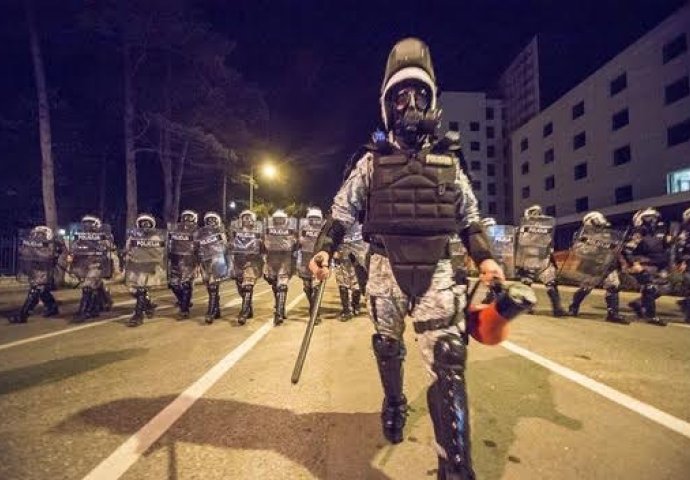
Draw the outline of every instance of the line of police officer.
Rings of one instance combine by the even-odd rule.
[[[242,304],[237,321],[243,326],[253,315],[253,289],[261,274],[272,287],[275,301],[274,324],[279,325],[286,320],[286,303],[288,282],[297,270],[312,311],[319,287],[307,265],[314,252],[314,244],[323,222],[323,214],[319,208],[310,208],[303,219],[289,218],[284,211],[278,210],[263,224],[252,211],[246,210],[226,229],[220,216],[214,212],[204,214],[202,226],[198,226],[198,214],[190,210],[183,211],[177,223],[170,224],[166,230],[156,228],[156,220],[151,214],[142,213],[137,217],[135,226],[127,230],[127,238],[122,253],[124,281],[135,300],[134,311],[126,325],[133,327],[141,325],[145,317],[152,318],[157,307],[150,296],[150,288],[166,284],[176,296],[180,319],[188,318],[192,305],[193,283],[199,272],[208,292],[208,307],[204,322],[210,324],[221,316],[220,303],[220,282],[235,280]],[[43,316],[56,316],[59,312],[58,304],[50,291],[54,289],[54,276],[56,267],[77,278],[82,287],[81,300],[73,321],[82,322],[112,308],[112,298],[103,280],[112,278],[113,268],[112,255],[117,252],[110,227],[95,216],[86,215],[67,237],[67,242],[46,226],[38,226],[30,230],[19,232],[18,264],[18,279],[29,284],[27,298],[18,313],[9,320],[13,323],[24,323],[41,300],[44,304]]]

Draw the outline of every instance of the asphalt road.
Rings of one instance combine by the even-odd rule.
[[[114,311],[80,327],[66,322],[76,307],[76,291],[58,291],[63,313],[57,320],[32,316],[27,325],[0,325],[0,479],[77,479],[86,478],[167,479],[435,479],[436,460],[425,398],[426,377],[410,327],[407,332],[406,392],[412,406],[403,444],[389,446],[380,434],[379,411],[382,394],[370,345],[371,325],[364,315],[344,324],[336,320],[338,309],[335,286],[330,284],[324,303],[324,321],[316,330],[300,384],[291,385],[290,375],[306,323],[307,304],[298,279],[291,281],[287,324],[272,328],[272,298],[268,285],[258,284],[254,319],[241,328],[234,321],[240,304],[233,284],[222,287],[223,318],[210,326],[201,325],[206,301],[204,288],[196,287],[192,319],[177,322],[171,296],[165,289],[153,293],[159,307],[157,317],[134,329],[123,326],[132,306],[123,288],[116,288]],[[672,299],[661,298],[659,312],[674,322],[665,328],[640,323],[624,326],[605,323],[602,292],[595,291],[584,305],[580,319],[547,317],[547,300],[539,288],[540,305],[534,315],[520,317],[512,325],[510,340],[497,348],[471,343],[468,371],[474,462],[479,479],[690,479],[690,325],[683,324]],[[0,310],[6,312],[20,305],[22,293],[0,292]]]

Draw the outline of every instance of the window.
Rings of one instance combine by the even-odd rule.
[[[587,177],[588,173],[587,168],[587,164],[588,163],[585,162],[578,164],[574,167],[574,178],[575,180],[579,180]]]
[[[492,177],[494,177],[496,174],[495,164],[487,164],[487,176]]]
[[[626,145],[613,150],[613,165],[616,166],[621,165],[627,163],[631,161],[631,152],[630,145]]]
[[[487,193],[490,195],[496,195],[496,184],[494,183],[489,183],[487,186]]]
[[[611,121],[611,128],[613,132],[629,124],[629,119],[628,108],[620,111],[614,114]]]
[[[626,73],[623,73],[617,77],[610,82],[610,97],[615,95],[626,88],[627,88],[627,77]]]
[[[496,202],[492,202],[489,202],[488,209],[488,213],[491,214],[495,214],[497,213],[497,209]]]
[[[523,151],[527,150],[529,145],[528,140],[527,138],[523,138],[521,141],[520,146],[520,150]]]
[[[685,33],[680,34],[680,35],[664,45],[662,51],[663,60],[663,64],[665,64],[671,60],[682,54],[687,51],[687,43]]]
[[[545,187],[544,187],[546,191],[553,190],[555,187],[555,178],[552,174],[551,176],[546,177],[544,183]]]
[[[688,141],[690,138],[690,117],[682,122],[679,123],[672,126],[667,129],[667,143],[668,147],[674,146]]]
[[[544,211],[547,216],[555,217],[556,215],[556,209],[555,205],[550,205],[545,207]]]
[[[578,118],[583,115],[584,115],[585,112],[584,101],[580,101],[580,102],[572,107],[572,119],[574,119]]]
[[[495,131],[494,127],[490,126],[486,128],[486,134],[487,138],[492,139],[495,137]]]
[[[527,187],[523,187],[521,193],[523,199],[526,199],[530,197],[530,188],[528,185]]]
[[[481,190],[481,181],[477,180],[474,180],[470,183],[472,183],[472,188],[477,191]]]
[[[480,127],[480,126],[479,122],[470,122],[470,131],[477,132],[475,131],[479,131]]]
[[[615,203],[618,204],[629,202],[633,200],[633,193],[631,185],[625,185],[615,189]]]
[[[673,103],[687,96],[690,92],[690,88],[688,79],[687,75],[674,82],[670,84],[665,87],[665,104],[668,105]]]
[[[672,172],[667,175],[667,193],[671,194],[690,191],[690,169],[677,170],[679,171]]]
[[[486,110],[486,119],[488,120],[492,120],[494,117],[494,109],[491,107],[487,107]]]
[[[495,148],[493,145],[489,145],[488,147],[487,145],[487,157],[490,158],[494,158],[495,156]]]
[[[588,197],[581,197],[576,199],[575,204],[576,212],[580,213],[581,212],[589,210]]]
[[[480,146],[480,142],[474,141],[473,140],[470,144],[470,150],[473,151],[479,151],[481,147]]]
[[[551,121],[543,126],[543,137],[545,138],[549,136],[553,133],[553,124]]]
[[[586,132],[580,132],[580,133],[574,136],[573,139],[573,150],[576,150],[586,145]]]
[[[449,124],[449,131],[458,132],[459,132],[459,123],[456,121],[450,121]]]
[[[529,162],[523,162],[521,166],[521,173],[524,175],[529,173]]]
[[[554,162],[554,152],[553,148],[550,149],[544,152],[544,164],[548,164]]]
[[[471,161],[470,164],[470,169],[474,171],[481,170],[481,165],[479,161]]]

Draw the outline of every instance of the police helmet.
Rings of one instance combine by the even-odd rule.
[[[256,214],[252,211],[248,209],[241,212],[239,217],[242,222],[248,221],[252,223],[256,222]]]
[[[682,219],[684,223],[690,222],[690,208],[689,208],[685,210],[682,215]]]
[[[33,228],[32,230],[32,234],[39,238],[41,238],[48,241],[53,239],[53,230],[49,227],[44,225],[40,225]]]
[[[81,223],[92,227],[97,229],[101,227],[102,223],[101,221],[97,216],[93,215],[84,215],[81,220]]]
[[[309,218],[315,217],[321,219],[323,218],[323,215],[321,209],[316,207],[312,207],[307,210],[306,217]]]
[[[188,223],[197,224],[198,222],[198,213],[192,210],[184,210],[180,215],[180,221],[183,223]]]
[[[222,225],[222,221],[220,215],[215,212],[210,211],[205,213],[203,219],[204,225],[208,226],[211,225],[216,226],[220,226]]]
[[[136,224],[137,228],[147,229],[152,229],[156,227],[156,221],[154,217],[150,214],[146,213],[141,213],[136,220]]]
[[[647,221],[657,221],[660,217],[660,213],[655,209],[650,207],[640,210],[634,214],[633,219],[633,224],[635,227],[639,227],[643,225]]]
[[[524,217],[527,218],[538,216],[542,216],[542,207],[539,205],[535,204],[525,209],[524,213]]]
[[[605,216],[600,212],[596,211],[592,211],[588,213],[583,217],[583,225],[588,226],[606,226],[610,225]]]
[[[495,226],[497,224],[496,220],[492,217],[486,217],[481,220],[481,224],[485,227]]]

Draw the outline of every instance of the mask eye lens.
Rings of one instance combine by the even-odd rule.
[[[429,93],[424,89],[415,92],[415,103],[417,107],[421,110],[426,110],[429,106]]]
[[[410,92],[407,88],[398,92],[395,96],[395,100],[394,101],[396,110],[403,110],[409,105],[410,101]]]

